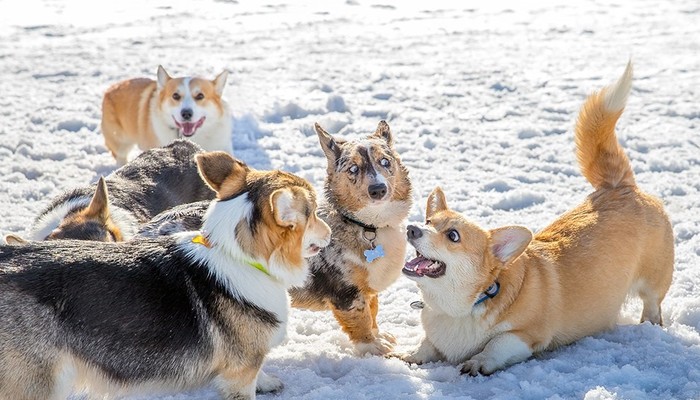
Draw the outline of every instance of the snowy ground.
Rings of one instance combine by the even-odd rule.
[[[444,187],[450,204],[487,228],[518,222],[536,230],[583,199],[591,188],[578,171],[573,152],[572,126],[584,96],[617,78],[631,56],[637,72],[629,105],[618,126],[620,139],[631,158],[640,187],[663,198],[675,229],[677,262],[673,284],[662,306],[666,327],[632,324],[641,314],[640,304],[632,300],[621,312],[621,327],[517,365],[490,377],[464,378],[453,365],[438,363],[417,367],[377,357],[357,358],[330,314],[292,310],[288,342],[271,353],[265,369],[286,381],[284,392],[261,398],[348,399],[429,398],[494,399],[637,399],[700,398],[700,143],[698,135],[700,116],[700,5],[689,1],[568,1],[561,5],[539,2],[394,2],[378,0],[300,2],[252,1],[93,1],[23,0],[4,3],[0,21],[0,116],[0,231],[24,233],[40,209],[60,191],[91,182],[115,169],[99,131],[101,94],[114,81],[137,76],[154,76],[158,64],[163,64],[172,75],[199,74],[212,77],[226,67],[232,72],[225,92],[235,116],[234,144],[236,155],[257,168],[285,168],[321,186],[326,164],[311,125],[317,120],[330,132],[352,137],[372,131],[380,119],[388,119],[415,186],[415,205],[409,219],[421,221],[425,196],[437,185]],[[380,297],[379,326],[398,337],[398,350],[406,351],[417,345],[422,334],[418,312],[408,307],[419,295],[414,283],[402,277]],[[216,399],[213,389],[149,399]]]

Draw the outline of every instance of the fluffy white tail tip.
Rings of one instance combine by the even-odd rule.
[[[605,88],[605,107],[608,112],[618,112],[623,110],[626,104],[628,96],[631,90],[633,74],[633,67],[632,62],[630,59],[623,74],[614,85],[609,86]]]

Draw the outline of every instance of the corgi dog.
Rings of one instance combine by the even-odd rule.
[[[216,193],[200,178],[194,156],[203,152],[197,144],[184,140],[177,140],[163,148],[155,148],[142,153],[128,164],[116,170],[105,179],[101,178],[97,184],[67,191],[54,199],[37,217],[29,235],[30,240],[73,239],[99,241],[121,241],[131,239],[137,231],[139,224],[147,222],[158,213],[177,205],[203,200],[212,200]],[[5,238],[9,242],[16,242],[16,238],[11,235]]]
[[[159,65],[156,81],[146,78],[136,78],[120,82],[108,88],[103,98],[101,128],[106,145],[120,166],[125,164],[130,151],[135,144],[142,150],[164,146],[178,138],[187,138],[198,144],[206,151],[220,150],[232,153],[232,117],[227,104],[222,97],[228,74],[225,70],[213,80],[196,77],[171,78],[163,67]]]
[[[561,346],[614,327],[621,307],[628,295],[638,295],[643,303],[641,321],[662,325],[661,303],[671,283],[674,266],[674,242],[672,226],[660,200],[644,192],[636,185],[630,162],[616,139],[615,126],[625,106],[632,82],[631,62],[617,83],[589,96],[581,109],[575,131],[578,160],[583,174],[595,189],[584,201],[535,235],[521,225],[485,230],[448,208],[444,194],[439,187],[428,197],[425,224],[408,225],[407,231],[408,242],[416,249],[417,257],[406,264],[402,272],[421,289],[424,302],[421,318],[425,336],[418,348],[401,358],[410,363],[423,363],[443,360],[457,364],[463,363],[462,373],[486,375],[527,359],[534,354]]]
[[[175,235],[113,243],[75,241],[71,240],[30,242],[20,246],[0,246],[0,398],[30,400],[65,399],[75,390],[88,391],[88,395],[113,397],[151,392],[188,390],[212,383],[225,399],[254,399],[257,386],[262,392],[281,389],[280,379],[264,374],[260,368],[271,347],[280,343],[285,336],[289,305],[288,286],[303,283],[309,270],[305,258],[313,256],[329,243],[331,231],[327,224],[316,216],[316,194],[309,183],[293,174],[252,170],[223,151],[199,154],[195,159],[202,177],[218,195],[207,211],[201,231],[183,232]]]
[[[394,147],[394,138],[386,121],[381,121],[375,132],[360,140],[345,140],[332,136],[316,123],[315,128],[327,160],[327,177],[325,181],[325,202],[320,207],[319,215],[332,227],[333,237],[329,246],[325,247],[318,256],[309,260],[311,274],[303,286],[291,288],[292,306],[316,310],[330,310],[359,353],[386,354],[392,350],[395,340],[389,333],[379,331],[376,320],[378,309],[378,294],[394,282],[401,274],[406,248],[404,237],[406,219],[412,203],[411,184],[407,171]]]

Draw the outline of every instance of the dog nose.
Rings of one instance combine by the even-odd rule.
[[[418,227],[414,225],[408,225],[407,228],[407,235],[408,239],[417,239],[421,237],[422,237],[422,230]]]
[[[380,199],[384,197],[387,192],[387,186],[382,183],[378,183],[380,184],[376,184],[370,185],[368,189],[370,197],[373,199]]]
[[[181,115],[184,120],[188,121],[192,118],[193,114],[193,113],[192,109],[186,108],[181,110]]]

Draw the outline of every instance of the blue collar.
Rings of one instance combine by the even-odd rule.
[[[477,300],[474,304],[474,307],[482,303],[488,299],[492,299],[499,293],[500,287],[499,282],[495,282],[488,287],[486,291],[482,292]],[[414,309],[422,309],[425,305],[423,301],[415,301],[410,303],[410,307]]]
[[[476,306],[482,303],[488,299],[492,299],[493,298],[498,294],[500,289],[500,285],[499,282],[495,282],[487,288],[486,291],[482,292],[477,300],[474,305],[475,306]]]

